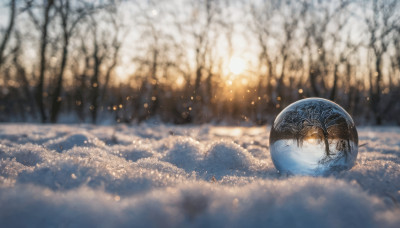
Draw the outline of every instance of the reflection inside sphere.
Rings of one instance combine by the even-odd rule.
[[[353,121],[350,115],[342,108],[338,105],[330,101],[320,98],[308,98],[296,102],[288,106],[277,116],[271,129],[270,138],[270,150],[272,159],[275,166],[280,172],[284,173],[306,175],[326,175],[334,171],[349,169],[354,166],[358,151],[358,135]]]

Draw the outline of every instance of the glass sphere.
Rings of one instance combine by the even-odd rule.
[[[349,169],[354,166],[358,152],[358,134],[354,123],[350,115],[341,107],[337,104],[328,100],[320,98],[308,98],[293,103],[280,112],[276,118],[271,129],[270,136],[270,151],[273,162],[276,168],[282,173],[317,176],[330,174],[331,172]]]

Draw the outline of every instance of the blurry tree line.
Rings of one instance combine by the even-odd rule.
[[[130,123],[143,121],[152,118],[171,123],[235,122],[249,121],[259,124],[270,123],[278,112],[292,102],[305,97],[323,97],[339,103],[360,123],[388,124],[400,124],[400,2],[396,0],[342,0],[338,1],[318,0],[160,0],[132,1],[100,0],[0,0],[0,121],[22,121],[49,122],[66,121],[98,123],[107,120]],[[231,59],[239,56],[245,67],[239,72],[234,72]]]

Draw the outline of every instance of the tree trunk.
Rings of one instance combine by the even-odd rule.
[[[53,95],[52,106],[50,121],[53,123],[57,122],[58,115],[60,110],[62,98],[61,100],[61,94],[63,85],[63,78],[66,65],[68,57],[69,36],[68,34],[64,34],[64,41],[62,59],[61,65],[60,72],[58,76],[55,90]]]
[[[3,39],[0,46],[0,67],[2,66],[4,59],[4,52],[10,36],[14,25],[15,18],[16,4],[16,0],[11,0],[10,4],[12,5],[10,6],[11,10],[9,19],[9,23],[6,31],[5,31]]]
[[[335,64],[334,71],[334,77],[333,84],[330,95],[330,100],[334,100],[336,96],[337,85],[338,77],[338,64]],[[350,83],[349,81],[348,83]]]
[[[44,124],[47,120],[47,116],[45,110],[45,106],[43,98],[44,88],[44,79],[46,67],[46,54],[47,42],[47,38],[49,19],[49,13],[51,8],[53,4],[53,0],[48,0],[45,8],[44,17],[44,22],[42,26],[41,42],[40,49],[40,66],[39,81],[37,86],[36,95],[36,99],[38,104],[41,117],[41,120]]]
[[[92,117],[92,123],[96,125],[97,119],[98,106],[99,88],[99,75],[100,71],[101,59],[98,55],[99,48],[98,47],[97,41],[95,41],[95,46],[93,55],[95,63],[94,68],[94,72],[91,80],[92,96],[92,102],[90,109]]]
[[[101,98],[103,102],[105,98],[108,86],[111,76],[111,74],[113,70],[116,66],[117,65],[117,61],[119,50],[119,46],[117,46],[115,52],[113,56],[113,61],[111,65],[107,70],[105,78],[104,86],[103,86]]]
[[[283,93],[284,83],[285,74],[284,70],[285,72],[285,67],[287,59],[287,55],[283,55],[282,67],[280,76],[278,82],[277,89],[277,93],[279,97],[281,97],[282,100],[284,95]]]
[[[68,53],[69,41],[71,33],[68,29],[68,21],[70,10],[69,5],[69,1],[65,1],[65,5],[60,6],[65,8],[65,12],[63,12],[63,8],[60,9],[61,19],[61,25],[63,32],[63,48],[61,65],[59,74],[57,79],[56,86],[53,96],[53,100],[52,101],[50,121],[53,123],[57,122],[57,118],[61,107],[61,104],[62,100],[61,95],[63,84],[63,79],[64,73],[68,58]]]
[[[375,85],[372,85],[373,77],[370,79],[372,88],[370,89],[371,103],[370,101],[371,109],[375,116],[375,121],[377,125],[381,125],[382,123],[382,118],[380,110],[381,87],[382,76],[381,67],[382,56],[378,54],[377,56],[376,54],[375,68],[376,72],[372,75],[376,77],[375,81]]]
[[[309,71],[309,76],[312,89],[314,96],[319,97],[320,93],[319,95],[319,91],[318,89],[316,80],[318,76],[318,70],[316,69],[312,69],[312,66]]]
[[[202,75],[202,67],[200,66],[198,67],[197,68],[196,73],[195,86],[194,91],[194,95],[197,96],[199,95],[200,84]],[[195,98],[196,100],[196,97]]]

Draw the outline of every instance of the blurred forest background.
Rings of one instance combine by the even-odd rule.
[[[96,123],[113,122],[136,123],[151,119],[175,124],[214,122],[232,123],[245,122],[260,124],[271,123],[278,112],[292,102],[302,98],[315,96],[330,99],[343,106],[359,124],[400,124],[400,1],[396,0],[247,0],[108,0],[0,0],[0,121],[59,122],[75,122]]]

